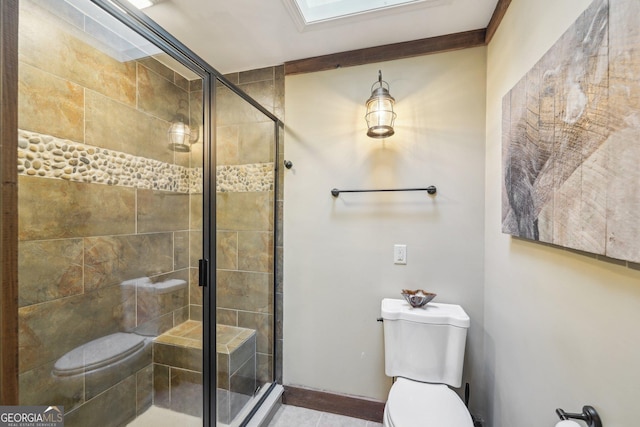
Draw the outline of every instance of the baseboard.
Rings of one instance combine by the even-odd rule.
[[[375,422],[382,423],[385,403],[378,401],[332,393],[299,387],[284,386],[283,403],[289,405],[302,407],[361,419]]]

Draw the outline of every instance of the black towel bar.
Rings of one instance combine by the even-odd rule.
[[[437,190],[435,186],[430,186],[425,188],[418,188],[396,189],[379,189],[357,190],[340,190],[336,188],[332,189],[331,193],[334,197],[338,197],[340,193],[349,193],[372,192],[394,192],[417,191],[425,191],[431,195],[436,194]]]

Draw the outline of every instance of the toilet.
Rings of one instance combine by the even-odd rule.
[[[392,386],[385,406],[383,423],[383,427],[473,427],[473,421],[465,405],[457,394],[449,386],[457,388],[461,385],[467,330],[470,324],[470,318],[459,305],[438,303],[430,303],[420,308],[413,308],[406,301],[399,299],[382,299],[381,312],[384,324],[385,369],[386,376],[397,377]]]

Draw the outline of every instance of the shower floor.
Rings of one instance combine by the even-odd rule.
[[[152,406],[132,422],[127,425],[130,427],[163,427],[161,426],[173,427],[177,426],[184,427],[202,427],[202,419],[200,418],[162,408],[156,406]]]
[[[200,416],[202,412],[201,403],[196,397],[201,394],[201,378],[202,366],[201,359],[203,327],[201,322],[189,320],[167,331],[154,340],[154,370],[159,369],[154,378],[162,375],[159,388],[154,385],[154,405],[193,416]],[[256,374],[256,330],[217,324],[216,329],[216,356],[218,422],[222,424],[231,424],[244,407],[253,397],[257,387]],[[182,384],[182,388],[174,385],[173,378],[176,372],[190,379],[189,384]]]

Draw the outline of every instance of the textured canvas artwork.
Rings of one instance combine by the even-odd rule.
[[[640,0],[595,0],[539,61],[503,98],[503,169],[502,228],[504,233],[629,261],[640,262]]]

